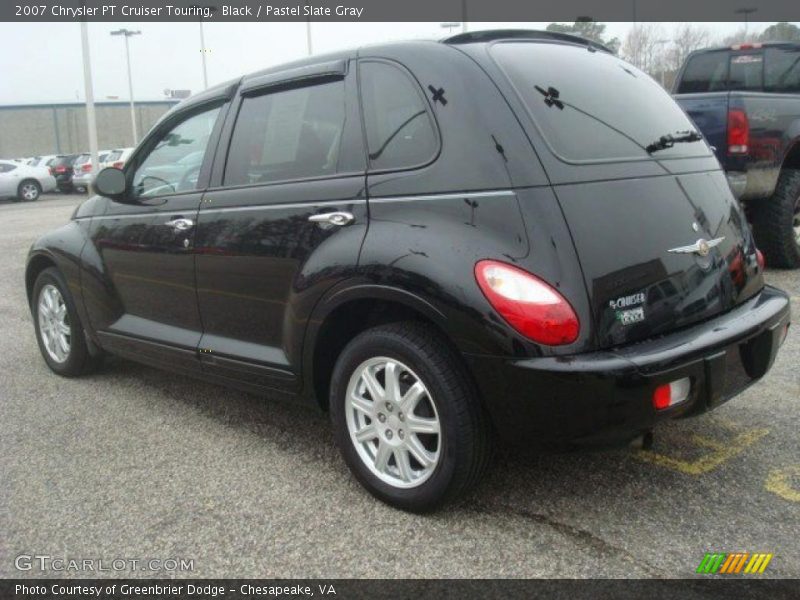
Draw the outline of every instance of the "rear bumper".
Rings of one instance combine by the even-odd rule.
[[[661,337],[606,351],[571,356],[516,359],[470,355],[466,356],[497,430],[508,442],[541,447],[564,447],[624,443],[650,430],[660,421],[671,418],[691,416],[713,409],[739,393],[766,373],[772,365],[790,321],[789,297],[782,291],[766,286],[759,294],[734,310],[692,327]],[[684,377],[690,377],[692,388],[687,400],[666,410],[656,411],[652,404],[652,395],[656,387]]]

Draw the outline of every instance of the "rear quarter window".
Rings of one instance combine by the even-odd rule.
[[[648,75],[613,55],[600,51],[590,51],[585,46],[531,42],[501,42],[491,46],[490,53],[511,83],[549,147],[557,157],[566,162],[585,163],[651,159],[646,148],[664,136],[697,131],[689,119],[666,91]],[[703,140],[678,144],[658,151],[652,158],[706,156],[711,153]]]
[[[434,121],[428,110],[426,101],[416,81],[402,68],[386,62],[365,60],[360,63],[360,86],[370,166],[372,170],[401,169],[424,165],[433,159],[438,150],[438,139]]]

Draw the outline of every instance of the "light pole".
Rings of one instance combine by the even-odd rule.
[[[92,172],[97,174],[98,166],[98,147],[96,121],[94,103],[89,41],[88,34],[88,25],[84,19],[81,23],[82,51],[84,78],[89,146],[91,157]]]
[[[208,88],[207,70],[206,57],[206,49],[204,39],[204,32],[203,23],[201,19],[199,22],[200,33],[201,51],[202,62],[203,80],[204,89]]]
[[[133,142],[135,146],[138,142],[138,137],[134,102],[132,80],[129,46],[129,38],[135,35],[141,35],[140,31],[133,31],[123,28],[110,32],[110,35],[115,36],[124,35],[127,66],[128,81],[131,117],[132,122]]]
[[[307,52],[310,57],[313,53],[311,24],[311,19],[310,14],[306,20],[306,30]],[[308,0],[304,0],[304,4],[306,8],[310,5]]]
[[[748,7],[746,8],[741,8],[736,10],[735,13],[743,15],[744,21],[744,37],[746,38],[748,33],[749,15],[757,11],[757,8]]]
[[[463,27],[463,24],[460,22],[442,22],[441,24],[440,22],[440,27],[448,30],[448,33],[452,33],[452,29],[459,27]]]
[[[666,89],[665,80],[666,61],[664,59],[663,53],[659,53],[660,63],[660,77],[662,88]],[[665,39],[655,40],[654,44],[658,46],[663,46],[664,44],[668,44],[671,40]]]

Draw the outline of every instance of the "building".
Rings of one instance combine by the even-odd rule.
[[[70,154],[89,150],[85,103],[66,103],[0,106],[0,158],[12,158],[51,154]],[[127,102],[96,102],[95,107],[99,149],[107,149],[133,146],[130,106]],[[176,104],[177,100],[135,102],[138,135],[141,139],[165,112]]]

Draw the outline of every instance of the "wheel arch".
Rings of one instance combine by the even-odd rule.
[[[800,170],[800,137],[798,137],[789,148],[788,148],[781,165],[781,172],[787,169]]]
[[[390,286],[367,284],[356,284],[335,290],[319,302],[310,320],[304,341],[303,363],[304,367],[304,391],[309,400],[319,405],[323,410],[327,410],[330,377],[337,358],[347,343],[355,336],[371,327],[392,322],[411,320],[425,323],[435,329],[456,350],[455,344],[448,330],[447,319],[443,312],[425,299],[408,291]]]
[[[46,269],[52,267],[58,268],[56,261],[50,254],[41,251],[29,257],[25,272],[25,279],[26,293],[29,305],[31,307],[33,300],[32,295],[35,282],[41,272]]]

